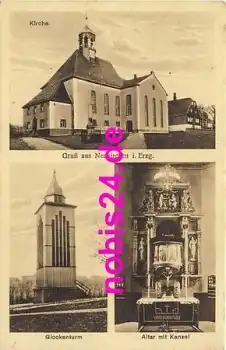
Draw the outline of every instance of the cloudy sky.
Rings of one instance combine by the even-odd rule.
[[[88,24],[96,33],[96,41],[97,55],[102,58],[111,61],[120,75],[125,78],[132,78],[134,74],[141,75],[146,74],[153,70],[167,91],[171,100],[173,92],[177,92],[178,97],[193,97],[198,103],[211,104],[215,102],[212,89],[215,70],[214,63],[214,15],[208,12],[186,12],[116,13],[92,12],[88,13]],[[11,51],[11,59],[10,94],[11,98],[10,119],[12,123],[22,124],[22,113],[21,106],[35,96],[41,87],[78,47],[78,32],[85,26],[85,14],[77,12],[21,12],[12,14],[10,31],[11,35],[10,47]],[[30,20],[41,20],[50,22],[48,26],[40,27],[30,27]]]
[[[74,164],[64,164],[60,163],[56,164],[47,163],[43,164],[11,164],[11,171],[11,252],[10,256],[11,260],[11,269],[10,273],[11,277],[19,277],[23,275],[33,275],[36,271],[36,218],[34,213],[41,204],[52,179],[53,169],[55,169],[58,182],[62,189],[68,204],[78,205],[75,210],[76,230],[76,255],[77,273],[84,276],[99,275],[105,275],[104,264],[101,263],[97,253],[98,248],[104,247],[105,236],[100,238],[96,233],[97,228],[104,228],[104,217],[106,210],[100,207],[98,203],[98,197],[105,189],[105,185],[98,183],[98,175],[112,175],[112,167],[105,163],[94,163],[86,162],[86,164],[77,162]]]

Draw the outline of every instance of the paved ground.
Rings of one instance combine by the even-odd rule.
[[[107,312],[107,308],[100,308],[96,309],[90,309],[72,310],[54,311],[40,312],[28,313],[14,314],[10,314],[10,317],[27,316],[45,315],[56,314],[66,314],[83,313],[92,313],[103,312]]]
[[[69,150],[71,149],[60,144],[52,142],[43,138],[29,137],[26,137],[22,138],[22,140],[29,145],[28,146],[33,148],[37,150]]]
[[[147,148],[145,140],[144,135],[143,133],[133,133],[128,136],[124,142],[122,142],[122,147],[125,149],[147,149]]]
[[[126,322],[128,323],[119,324],[115,326],[115,331],[118,332],[137,332],[138,330],[138,323],[136,322]],[[200,320],[199,327],[203,332],[215,332],[215,322],[201,321]],[[143,331],[149,332],[148,327]],[[181,332],[185,332],[184,330],[181,330]],[[185,331],[187,332],[189,331]]]

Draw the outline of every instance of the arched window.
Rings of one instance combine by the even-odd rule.
[[[156,100],[154,97],[152,101],[153,109],[153,126],[156,127],[157,126],[156,113]]]
[[[115,101],[115,112],[116,116],[118,116],[119,118],[120,114],[120,97],[118,96],[116,96]]]
[[[38,264],[38,268],[42,268],[44,263],[43,256],[43,224],[42,218],[40,217],[38,225],[37,234],[37,248],[38,252],[37,256]]]
[[[109,95],[108,94],[104,94],[104,113],[105,115],[109,115]]]
[[[91,92],[91,100],[92,110],[92,114],[96,114],[97,113],[96,98],[96,93],[93,89]]]
[[[145,104],[145,115],[146,127],[150,126],[149,125],[149,120],[148,105],[148,98],[146,94],[145,96],[145,102],[144,100]]]
[[[88,46],[88,38],[86,35],[84,38],[84,47],[87,48]]]
[[[130,94],[129,94],[127,95],[126,96],[126,116],[128,116],[132,115],[132,98]]]
[[[163,102],[164,101],[160,100],[160,110],[161,124],[162,129],[164,126],[163,111]]]

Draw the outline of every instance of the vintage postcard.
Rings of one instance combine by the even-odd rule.
[[[87,1],[73,2],[17,1],[1,5],[1,63],[0,170],[1,274],[0,309],[0,348],[8,350],[57,350],[63,348],[84,350],[106,348],[110,350],[164,349],[223,350],[225,331],[225,155],[226,9],[224,4],[215,3],[132,1]]]

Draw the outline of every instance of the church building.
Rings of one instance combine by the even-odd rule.
[[[111,125],[119,126],[127,132],[138,131],[150,133],[168,133],[168,110],[167,93],[152,70],[144,76],[138,76],[134,74],[131,79],[124,79],[120,77],[111,63],[99,57],[96,48],[96,35],[86,24],[84,28],[78,35],[78,47],[68,59],[46,83],[41,87],[41,91],[32,99],[23,106],[23,121],[26,129],[35,131],[41,136],[64,135],[76,133],[86,129],[88,124],[99,130],[103,131]]]
[[[35,213],[37,218],[37,266],[36,277],[35,300],[37,303],[43,302],[64,300],[73,299],[84,297],[89,293],[89,288],[77,281],[76,274],[76,257],[75,234],[75,213],[76,205],[66,204],[66,199],[60,186],[57,181],[55,172],[54,170],[52,182],[44,198],[44,201]]]

